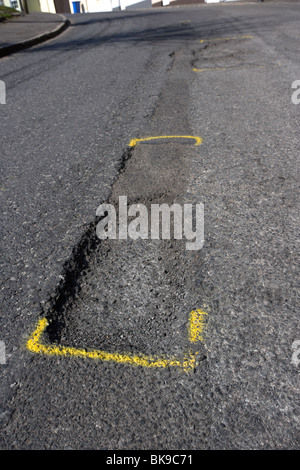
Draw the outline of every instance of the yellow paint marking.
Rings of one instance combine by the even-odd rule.
[[[225,68],[220,67],[214,68],[205,68],[201,69],[193,68],[193,71],[197,72],[216,71],[228,71],[246,69],[261,69],[269,67],[270,66],[265,65],[248,65],[250,66],[244,65],[240,65],[242,66],[223,67]],[[270,67],[275,68],[280,66],[280,64],[275,64]]]
[[[203,334],[205,327],[207,317],[207,313],[202,310],[198,309],[195,309],[197,310],[193,310],[190,314],[189,331],[189,340],[191,343],[195,343],[199,341],[204,341]]]
[[[206,42],[223,41],[233,40],[242,39],[251,39],[254,37],[252,36],[235,36],[233,37],[222,37],[218,38],[202,39],[201,38],[200,43]]]
[[[202,141],[201,137],[196,136],[184,135],[171,135],[173,136],[167,135],[169,136],[157,136],[142,138],[132,139],[129,144],[130,147],[134,147],[139,142],[154,140],[159,139],[169,139],[178,138],[193,139],[195,140],[195,144],[196,146],[201,144],[203,142]]]
[[[183,359],[160,357],[132,354],[112,353],[100,350],[89,350],[50,344],[49,345],[41,343],[41,339],[46,329],[49,324],[46,318],[41,318],[35,329],[29,338],[26,344],[27,349],[33,353],[44,354],[50,356],[68,356],[95,359],[145,367],[154,368],[177,367],[185,371],[193,370],[197,362],[197,353],[189,351]],[[190,313],[189,332],[189,341],[193,343],[204,340],[201,334],[203,329],[200,328],[200,315],[206,315],[208,314],[198,309]],[[149,137],[131,140],[129,146],[132,147],[136,146],[138,142],[147,141],[157,139],[184,138],[195,140],[195,145],[202,144],[202,139],[197,136],[175,135],[177,136],[163,136]]]
[[[34,353],[43,354],[50,356],[68,356],[95,359],[145,367],[153,368],[177,367],[187,372],[195,367],[197,353],[188,352],[186,356],[181,360],[174,358],[162,358],[151,356],[114,353],[98,350],[89,350],[70,347],[42,344],[41,339],[49,323],[46,318],[41,318],[34,331],[28,340],[26,345],[28,350]],[[202,333],[204,321],[201,320],[202,316],[208,314],[198,309],[191,312],[189,328],[190,332],[189,340],[194,343],[197,341],[203,341]]]
[[[193,68],[193,71],[198,72],[213,71],[222,71],[230,69],[228,68],[207,68],[201,69]],[[232,70],[231,68],[230,70]]]

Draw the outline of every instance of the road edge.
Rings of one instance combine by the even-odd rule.
[[[59,15],[62,19],[62,23],[57,25],[52,31],[40,34],[31,38],[18,43],[6,46],[0,48],[0,58],[31,47],[44,42],[57,36],[67,29],[70,24],[70,20],[60,13]]]

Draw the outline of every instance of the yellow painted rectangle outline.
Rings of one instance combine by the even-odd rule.
[[[175,358],[164,358],[142,355],[115,353],[111,353],[100,350],[89,350],[63,346],[42,344],[41,339],[49,323],[45,317],[39,320],[35,329],[26,344],[27,349],[33,353],[44,354],[50,356],[77,357],[84,358],[97,359],[103,361],[108,361],[151,368],[155,368],[178,367],[185,371],[194,369],[198,353],[192,353],[190,350],[182,360]],[[206,313],[198,309],[190,312],[189,327],[189,339],[192,344],[198,341],[203,341],[203,337],[201,333],[203,332],[203,324],[199,322],[200,315],[206,315]],[[195,140],[195,145],[200,145],[202,141],[201,137],[196,136],[177,135],[173,136],[157,136],[134,139],[131,140],[129,146],[132,147],[136,146],[139,142],[157,139],[184,138]]]

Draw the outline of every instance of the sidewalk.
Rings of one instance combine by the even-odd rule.
[[[43,13],[32,13],[18,16],[0,23],[0,57],[4,56],[40,43],[56,36],[64,30],[69,25],[69,20],[64,16],[59,14]]]

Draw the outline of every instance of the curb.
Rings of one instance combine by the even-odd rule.
[[[63,23],[58,25],[55,29],[49,32],[41,34],[27,40],[0,48],[0,58],[14,53],[31,47],[35,45],[39,44],[53,38],[57,36],[65,30],[70,24],[70,20],[65,17],[65,16],[60,14],[59,16],[63,19]]]

